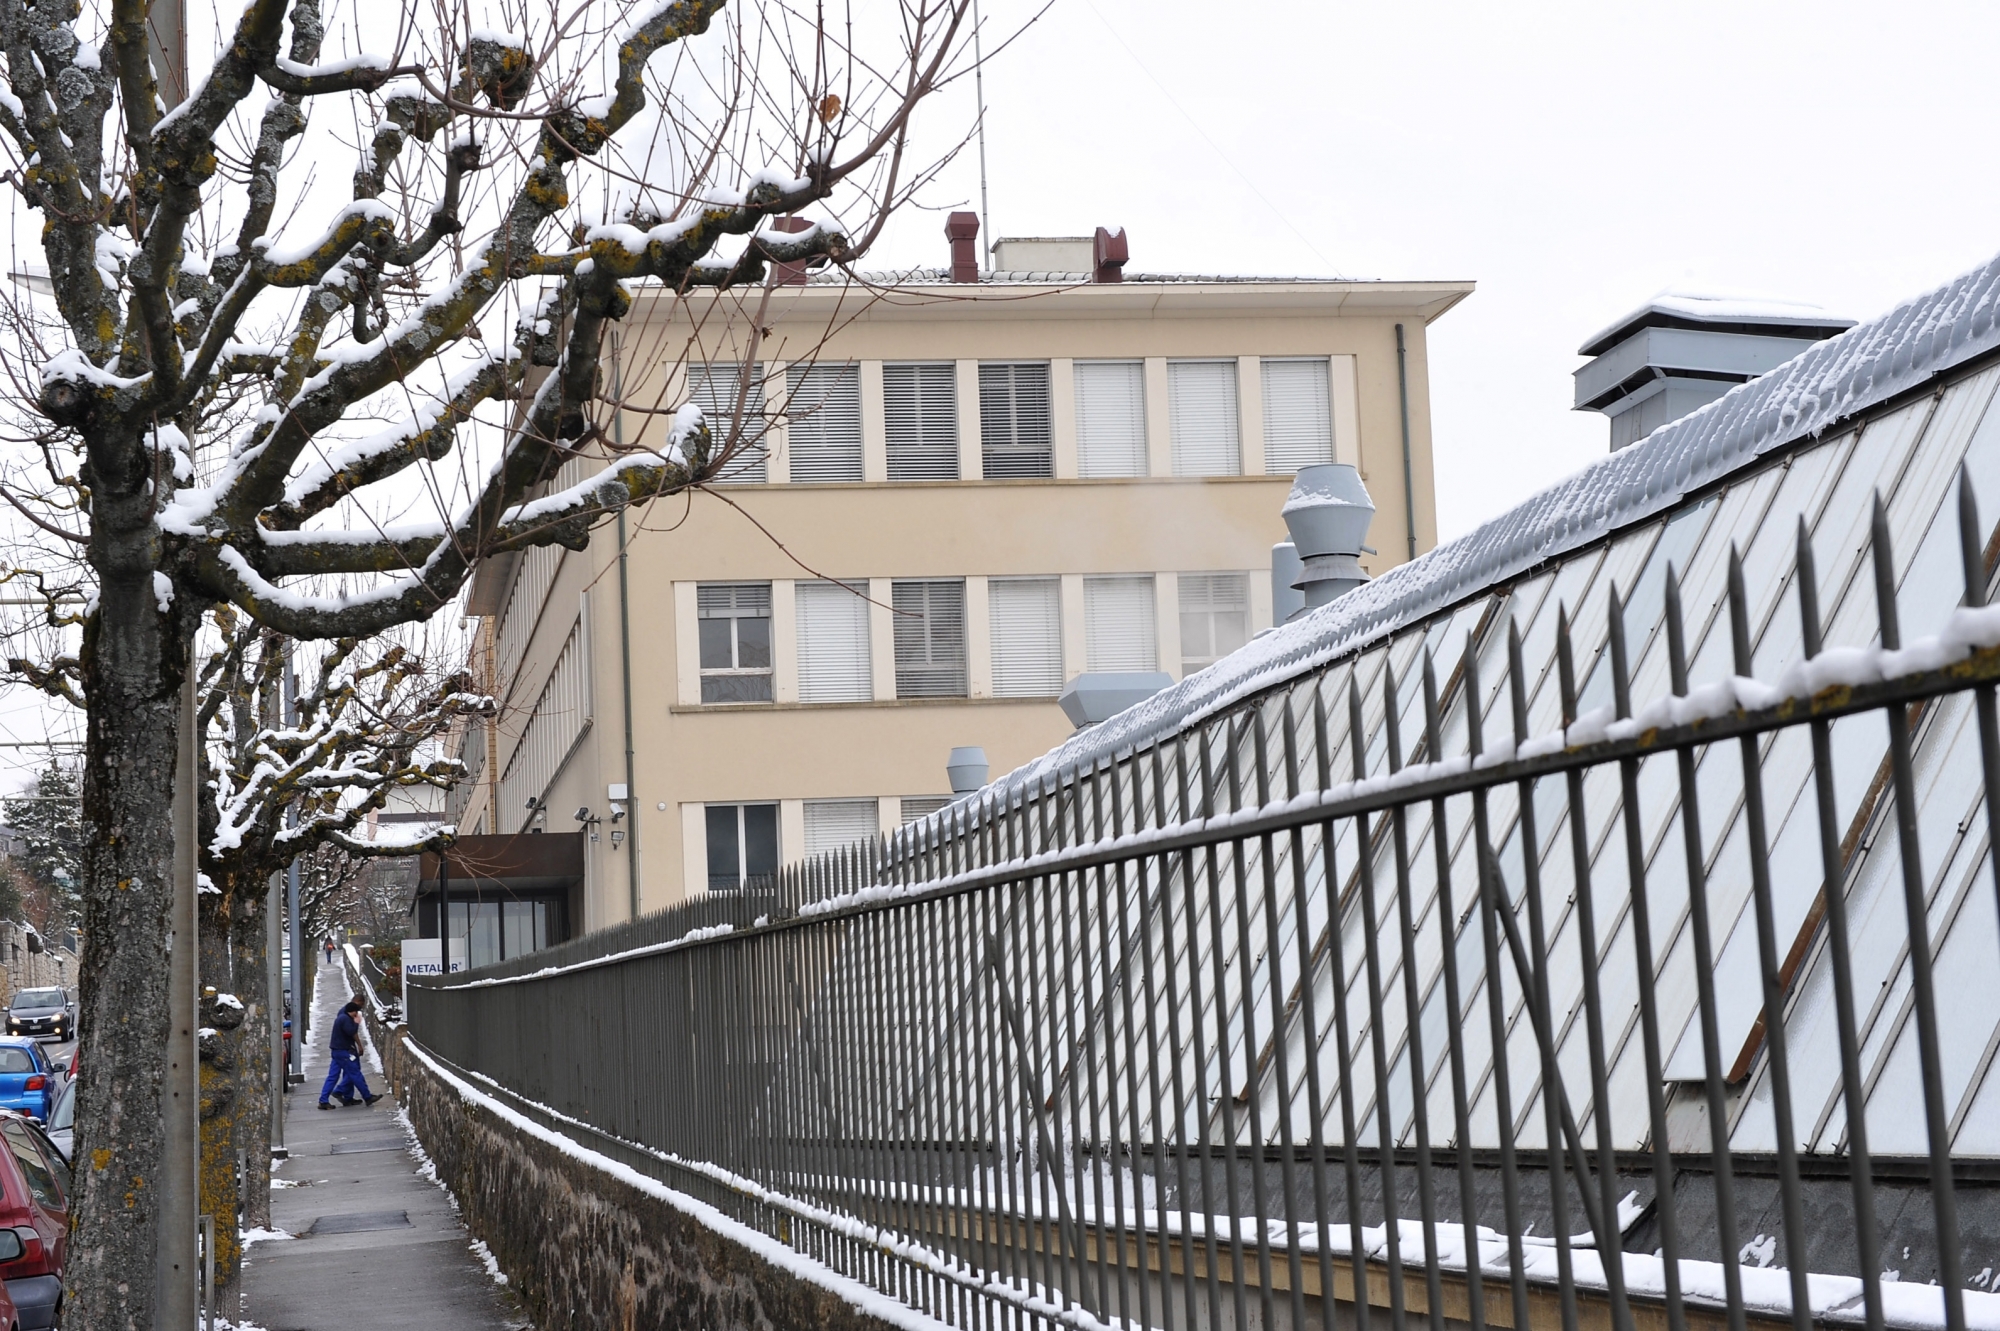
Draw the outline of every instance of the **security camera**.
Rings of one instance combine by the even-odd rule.
[[[535,797],[529,797],[525,803],[525,808],[530,811],[539,811],[542,806],[540,800]]]
[[[575,820],[582,824],[591,821],[591,810],[586,806],[584,807],[579,807],[575,815]]]

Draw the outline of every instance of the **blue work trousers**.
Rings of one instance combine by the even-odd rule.
[[[356,1096],[366,1099],[370,1095],[357,1056],[350,1052],[332,1051],[331,1066],[318,1100],[323,1105],[336,1096],[350,1102]]]

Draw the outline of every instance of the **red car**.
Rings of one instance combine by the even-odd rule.
[[[63,1288],[61,1276],[66,1256],[70,1170],[62,1156],[28,1117],[9,1111],[0,1111],[0,1186],[0,1283],[4,1283],[8,1304],[0,1328],[11,1327],[21,1331],[45,1331],[58,1325]],[[12,1246],[4,1236],[10,1234],[18,1238],[20,1251],[9,1260],[3,1253]]]

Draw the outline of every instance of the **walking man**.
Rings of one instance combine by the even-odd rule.
[[[338,1098],[343,1106],[353,1106],[357,1091],[362,1103],[372,1106],[382,1096],[370,1093],[358,1061],[360,1051],[358,1013],[361,1007],[359,999],[351,999],[335,1019],[330,1045],[331,1067],[318,1099],[318,1109],[332,1110],[331,1098]]]

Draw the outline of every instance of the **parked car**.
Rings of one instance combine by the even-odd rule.
[[[67,1161],[71,1159],[73,1148],[73,1139],[76,1096],[76,1083],[72,1080],[65,1084],[57,1099],[45,1124],[45,1134]]]
[[[0,1279],[16,1311],[18,1331],[49,1331],[59,1325],[68,1227],[68,1199],[72,1172],[63,1157],[31,1121],[17,1114],[0,1112],[0,1185],[0,1229],[17,1235],[23,1250],[11,1260],[0,1260]]]
[[[64,988],[27,988],[16,992],[10,1002],[7,1015],[7,1035],[48,1035],[60,1041],[69,1039],[75,1034],[77,1025],[77,1009]]]
[[[0,1108],[15,1110],[37,1119],[46,1120],[63,1080],[50,1063],[38,1040],[11,1037],[0,1040]]]
[[[4,1283],[0,1283],[0,1331],[24,1331],[17,1308],[6,1290]],[[11,1230],[0,1232],[0,1267],[17,1260],[25,1253],[26,1246],[22,1237]]]

